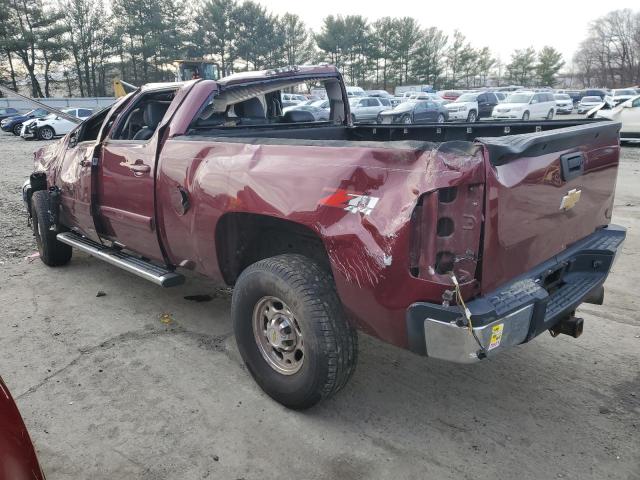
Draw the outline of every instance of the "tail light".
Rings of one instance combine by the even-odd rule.
[[[450,274],[454,273],[461,284],[477,283],[477,279],[483,215],[484,184],[478,183],[444,188],[423,195],[413,213],[410,259],[410,269],[413,276],[447,285],[451,284]]]

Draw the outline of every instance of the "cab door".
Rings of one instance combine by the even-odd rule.
[[[97,198],[99,223],[104,230],[102,237],[146,258],[162,262],[164,257],[159,241],[155,211],[155,180],[157,156],[165,129],[176,110],[195,83],[190,82],[182,87],[172,86],[143,90],[117,118],[111,132],[102,144],[97,186]]]

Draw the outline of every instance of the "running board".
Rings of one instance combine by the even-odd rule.
[[[88,254],[152,282],[163,287],[170,287],[182,284],[185,280],[184,276],[131,255],[119,250],[108,247],[73,232],[59,233],[56,237],[58,241],[67,244]]]

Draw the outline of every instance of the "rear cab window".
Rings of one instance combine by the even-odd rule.
[[[231,129],[241,127],[253,127],[283,124],[327,123],[327,120],[316,120],[312,112],[301,105],[282,104],[289,97],[306,98],[300,93],[286,93],[282,90],[301,92],[316,91],[324,87],[327,100],[316,107],[329,110],[329,123],[337,124],[344,121],[344,101],[340,82],[337,77],[325,77],[303,81],[298,78],[282,78],[256,85],[239,85],[225,88],[209,99],[190,124],[190,133],[212,129]],[[352,109],[361,107],[380,106],[380,100],[376,98],[349,97],[349,102]]]

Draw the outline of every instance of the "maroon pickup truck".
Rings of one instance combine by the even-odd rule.
[[[52,267],[70,262],[73,247],[168,288],[184,281],[181,271],[192,270],[234,288],[231,311],[239,351],[256,381],[272,397],[290,408],[306,408],[342,389],[354,371],[357,354],[357,329],[417,354],[462,363],[478,361],[547,332],[580,335],[583,321],[573,314],[581,302],[603,303],[603,284],[625,235],[625,228],[610,225],[619,156],[618,123],[603,121],[482,122],[474,124],[352,125],[344,82],[335,67],[317,66],[242,73],[216,81],[204,80],[144,86],[86,121],[61,140],[35,153],[36,168],[23,190],[42,261]],[[329,121],[316,121],[309,111],[282,108],[281,94],[301,84],[325,87],[330,106]]]

